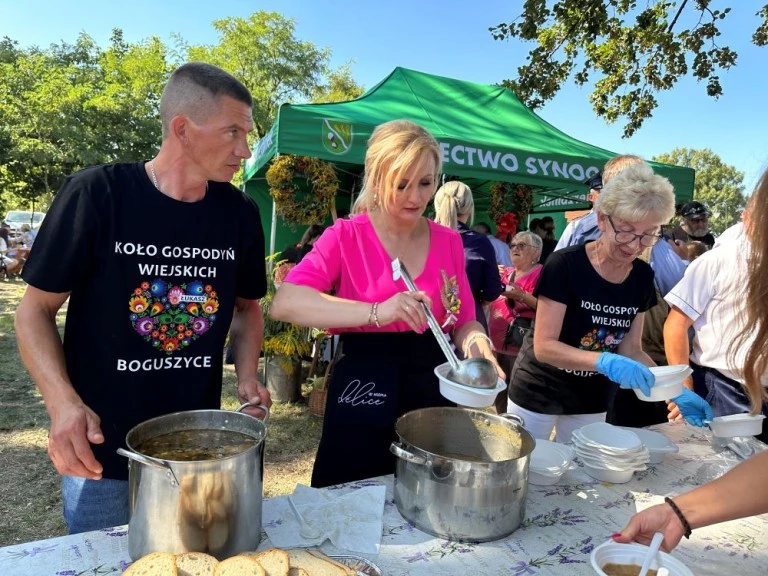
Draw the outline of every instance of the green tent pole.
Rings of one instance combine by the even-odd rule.
[[[270,234],[270,249],[269,254],[275,254],[276,234],[277,222],[276,207],[276,203],[273,198],[272,209],[271,227]]]

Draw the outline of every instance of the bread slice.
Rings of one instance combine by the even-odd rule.
[[[289,568],[289,554],[284,550],[273,548],[261,552],[255,555],[248,555],[252,560],[256,560],[265,570],[267,576],[288,576]]]
[[[340,567],[312,554],[308,551],[303,549],[289,549],[288,551],[291,567],[302,568],[312,576],[348,576],[349,573],[345,567]]]
[[[132,564],[123,573],[124,576],[178,576],[174,555],[169,553],[159,552],[147,554]]]
[[[308,572],[302,568],[294,567],[290,567],[288,575],[291,576],[309,576]]]
[[[315,549],[308,549],[307,551],[311,554],[344,570],[345,570],[348,576],[357,576],[357,572],[353,569],[340,563],[332,558],[329,557],[319,550]]]
[[[214,571],[214,576],[267,576],[264,568],[250,557],[238,555],[219,562]]]
[[[218,560],[212,556],[204,553],[196,552],[188,552],[176,555],[175,561],[178,572],[178,576],[213,576]]]

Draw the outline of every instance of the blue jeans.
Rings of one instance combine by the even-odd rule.
[[[128,489],[128,481],[109,479],[93,480],[70,476],[62,476],[62,490],[63,512],[70,534],[74,534],[127,524],[129,520]]]
[[[691,363],[694,391],[709,403],[715,417],[743,413],[748,413],[751,409],[751,404],[743,386],[738,382],[727,377],[716,370]],[[757,438],[764,442],[768,442],[768,431],[763,431]],[[768,405],[763,402],[762,413],[768,416]]]

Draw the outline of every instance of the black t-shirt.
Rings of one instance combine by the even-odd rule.
[[[715,240],[714,236],[709,232],[703,236],[699,237],[690,236],[679,223],[672,231],[671,235],[673,240],[679,240],[685,243],[692,241],[701,241],[710,249],[714,246]]]
[[[104,478],[127,479],[127,461],[114,453],[132,427],[150,418],[175,411],[220,408],[222,374],[222,349],[232,319],[235,297],[258,300],[266,291],[263,233],[256,204],[228,183],[211,182],[203,200],[190,203],[177,201],[157,191],[146,175],[143,162],[92,167],[68,177],[52,204],[23,271],[23,277],[30,285],[48,292],[70,292],[64,336],[64,349],[68,376],[81,399],[100,416],[105,442],[92,448],[104,468]]]
[[[536,297],[543,296],[566,305],[559,341],[576,348],[598,352],[614,352],[627,333],[637,313],[646,311],[656,303],[652,268],[643,261],[635,260],[629,276],[620,284],[613,284],[603,279],[590,264],[584,244],[553,252],[544,268],[534,293]],[[537,361],[533,353],[533,330],[525,340],[512,371],[508,397],[518,405],[534,412],[545,414],[586,414],[606,411],[610,386],[616,386],[598,372],[566,370]]]

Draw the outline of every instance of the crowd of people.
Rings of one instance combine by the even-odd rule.
[[[442,155],[439,144],[425,128],[405,119],[380,124],[368,140],[361,191],[348,217],[335,218],[331,226],[314,225],[279,257],[294,264],[271,303],[271,317],[339,335],[322,432],[312,474],[312,486],[321,487],[391,473],[396,463],[389,450],[397,417],[417,408],[453,405],[440,394],[434,368],[446,359],[427,325],[425,309],[430,309],[461,357],[488,359],[509,387],[496,401],[497,411],[520,414],[534,437],[568,442],[574,428],[596,420],[638,426],[681,417],[696,426],[715,415],[767,411],[763,398],[768,355],[767,257],[768,185],[763,179],[740,225],[715,239],[708,228],[709,211],[697,200],[682,206],[680,226],[665,231],[676,212],[673,186],[638,156],[613,157],[588,184],[593,210],[567,225],[558,242],[553,218],[534,219],[512,238],[496,239],[487,223],[474,224],[474,192],[460,180],[441,183]],[[223,347],[228,334],[242,402],[270,405],[270,394],[257,376],[264,322],[258,300],[266,293],[264,238],[257,205],[229,183],[242,161],[251,155],[246,137],[253,128],[251,94],[238,80],[214,66],[191,62],[174,71],[161,96],[162,144],[152,160],[91,167],[68,177],[55,198],[21,273],[28,286],[15,316],[21,358],[40,389],[51,419],[48,454],[62,477],[64,516],[72,533],[127,523],[129,512],[126,464],[115,453],[132,426],[162,413],[220,407]],[[768,455],[754,458],[713,484],[675,499],[676,506],[653,507],[635,517],[617,539],[646,541],[656,529],[664,530],[667,550],[685,533],[680,514],[694,527],[768,509],[768,493],[759,483]],[[690,363],[694,373],[679,396],[644,410],[630,389],[649,392],[655,382],[650,366]],[[182,317],[202,297],[208,313],[189,324],[160,330],[154,308]],[[167,214],[169,221],[204,222],[204,226],[163,227],[131,217],[137,200],[150,212]],[[418,291],[410,291],[392,269],[394,259],[410,272]],[[232,246],[232,257],[213,262],[202,255],[219,246]],[[63,343],[56,329],[56,312],[69,299]],[[14,267],[7,238],[0,229],[0,252],[6,267]],[[193,355],[200,362],[155,362],[179,354]],[[715,493],[739,493],[729,504]],[[748,280],[746,305],[737,287]],[[70,227],[72,221],[94,222],[93,226]],[[426,217],[433,201],[435,218]]]

